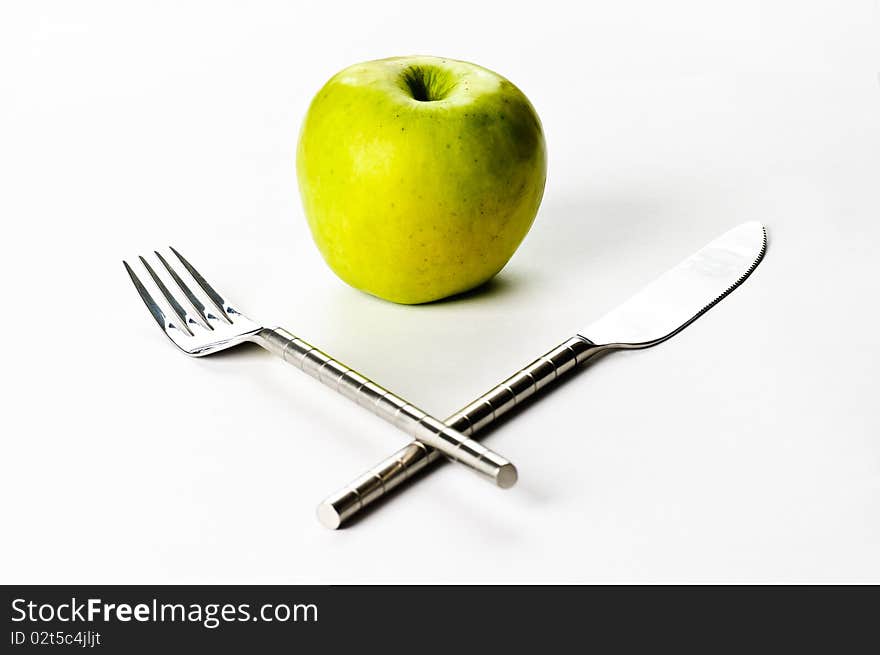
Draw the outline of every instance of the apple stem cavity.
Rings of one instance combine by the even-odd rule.
[[[411,66],[402,71],[402,81],[404,88],[414,100],[421,102],[432,102],[445,99],[457,85],[449,72],[440,68],[431,66]]]

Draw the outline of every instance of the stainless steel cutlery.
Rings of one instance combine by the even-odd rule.
[[[170,248],[179,265],[176,269],[159,251],[154,253],[162,271],[168,276],[164,279],[145,258],[139,260],[162,299],[158,302],[128,263],[123,263],[139,295],[162,330],[177,347],[189,356],[201,357],[247,342],[256,343],[403,430],[417,441],[490,478],[501,488],[512,487],[517,478],[516,468],[506,459],[469,438],[285,330],[281,328],[267,328],[246,317],[215,290],[179,252]]]
[[[734,228],[678,264],[621,305],[522,369],[442,422],[283,329],[265,327],[246,317],[219,294],[181,254],[171,248],[177,267],[156,251],[157,268],[140,256],[149,283],[159,292],[154,296],[126,261],[125,267],[143,302],[168,338],[186,354],[197,358],[247,342],[256,343],[407,432],[415,440],[322,502],[317,511],[322,524],[336,529],[381,497],[439,460],[444,455],[489,477],[503,489],[516,483],[517,471],[509,461],[469,438],[567,373],[599,355],[618,350],[647,348],[663,342],[684,329],[739,286],[762,261],[767,244],[765,228],[758,222],[748,222]]]
[[[750,222],[734,228],[689,257],[644,288],[629,300],[507,379],[447,419],[446,424],[464,434],[471,436],[557,379],[598,355],[616,350],[648,348],[669,339],[701,316],[743,282],[761,262],[766,249],[766,231],[760,223]],[[413,442],[384,460],[348,485],[326,499],[318,508],[318,519],[329,528],[337,528],[378,499],[439,459],[438,453],[422,444]]]

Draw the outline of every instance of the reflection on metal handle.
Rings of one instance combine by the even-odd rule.
[[[582,337],[576,336],[553,349],[469,404],[446,420],[446,425],[470,437],[518,404],[591,357],[599,349]],[[318,518],[327,528],[336,529],[373,502],[440,458],[438,451],[417,442],[408,445],[325,500],[318,508]]]
[[[453,460],[489,477],[501,488],[509,488],[516,482],[517,476],[516,468],[509,461],[428,414],[290,333],[280,328],[264,329],[259,334],[256,342],[335,390],[393,424],[414,438],[421,448],[431,447],[432,452],[440,452]]]

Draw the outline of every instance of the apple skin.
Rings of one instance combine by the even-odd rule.
[[[412,304],[430,302],[477,287],[495,276],[512,256],[533,223],[542,198],[546,177],[546,146],[540,119],[526,96],[504,77],[471,63],[428,56],[408,56],[355,64],[332,77],[313,99],[302,126],[297,149],[297,175],[304,209],[314,240],[327,263],[339,277],[353,287],[396,303]]]

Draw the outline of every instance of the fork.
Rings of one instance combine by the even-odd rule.
[[[189,356],[202,357],[247,342],[255,343],[293,365],[399,428],[421,443],[433,447],[448,457],[490,478],[501,488],[510,488],[517,480],[517,469],[506,459],[353,370],[282,328],[266,328],[246,317],[219,294],[175,248],[169,248],[186,272],[175,269],[161,253],[154,251],[155,256],[170,278],[177,292],[172,292],[146,259],[138,258],[166,304],[168,313],[159,305],[127,262],[123,263],[139,295],[162,330],[177,347]],[[193,292],[193,286],[200,290],[199,294]],[[183,277],[191,279],[192,287]]]

